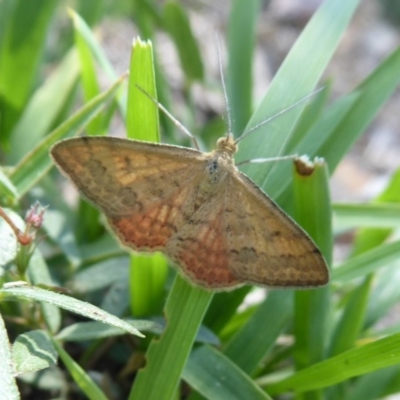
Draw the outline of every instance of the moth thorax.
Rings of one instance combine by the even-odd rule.
[[[233,155],[237,152],[238,148],[234,140],[231,135],[227,135],[227,136],[222,137],[217,140],[217,151],[220,151],[228,153],[229,155]]]

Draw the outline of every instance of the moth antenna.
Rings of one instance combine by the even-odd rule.
[[[245,160],[235,164],[236,167],[246,164],[253,163],[262,163],[280,161],[289,160],[293,160],[299,157],[295,154],[293,155],[282,156],[267,158],[258,158]]]
[[[262,126],[294,108],[308,99],[321,91],[326,87],[322,85],[322,87],[315,90],[299,100],[290,106],[278,112],[277,114],[262,121],[253,127],[249,130],[244,132],[240,137],[235,140],[235,144],[236,144],[244,138],[244,137],[253,132]]]
[[[227,93],[225,81],[222,65],[222,60],[220,46],[219,39],[217,31],[215,31],[215,37],[217,48],[217,54],[219,67],[219,71],[221,82],[223,93],[224,106],[226,114],[226,118],[228,127],[228,137],[232,137],[233,136],[232,132],[232,128],[230,108],[229,101]]]
[[[194,145],[197,150],[201,150],[200,149],[199,145],[194,135],[177,119],[160,103],[147,92],[140,86],[136,83],[136,87],[141,91],[165,114],[175,125],[180,131],[186,135],[192,140]]]

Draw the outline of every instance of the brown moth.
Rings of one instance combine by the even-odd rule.
[[[60,171],[72,181],[83,196],[106,216],[111,229],[124,246],[134,250],[148,252],[161,251],[170,258],[180,272],[191,282],[204,288],[214,290],[229,290],[247,284],[275,287],[304,288],[325,285],[329,279],[328,268],[318,248],[306,233],[269,198],[263,191],[235,166],[233,156],[238,146],[230,135],[218,139],[216,150],[206,153],[190,148],[108,137],[84,137],[69,139],[56,143],[51,150],[51,154]]]

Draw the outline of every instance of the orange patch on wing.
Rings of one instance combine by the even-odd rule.
[[[182,243],[178,252],[174,257],[179,259],[179,263],[186,274],[188,274],[194,282],[208,288],[225,288],[239,286],[242,282],[235,277],[228,267],[229,263],[228,252],[226,237],[223,233],[221,224],[222,220],[221,213],[213,222],[196,232],[197,236],[187,237]]]
[[[166,210],[162,207],[154,207],[143,213],[138,213],[131,216],[118,218],[110,218],[109,223],[115,231],[117,235],[126,246],[136,249],[153,250],[163,249],[169,239],[176,231],[176,229],[174,225],[168,222],[169,210]]]

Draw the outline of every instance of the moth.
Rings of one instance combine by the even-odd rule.
[[[219,291],[230,290],[245,284],[252,284],[271,287],[302,288],[324,286],[329,280],[328,268],[320,251],[309,236],[287,215],[253,182],[235,166],[233,157],[238,147],[230,133],[218,140],[214,151],[206,153],[190,148],[109,137],[82,137],[69,139],[58,142],[51,148],[51,155],[58,168],[77,188],[83,197],[103,213],[106,217],[110,228],[125,247],[138,251],[150,252],[161,251],[171,260],[181,274],[191,282],[206,289]]]

